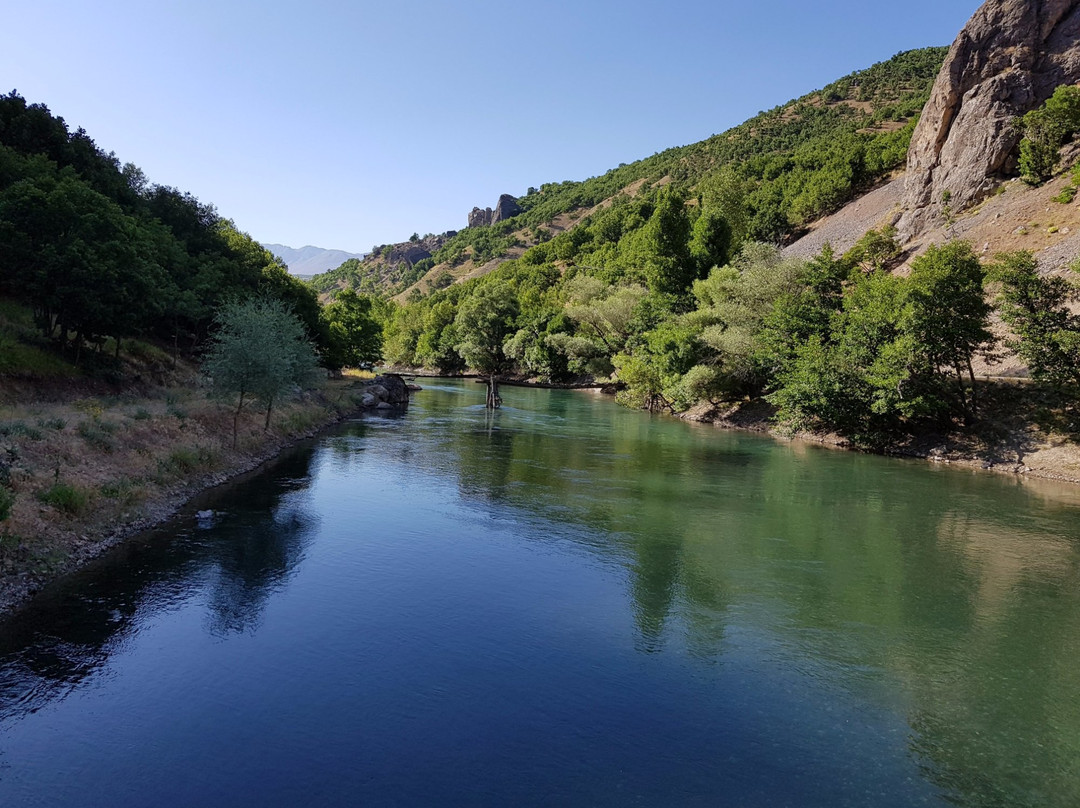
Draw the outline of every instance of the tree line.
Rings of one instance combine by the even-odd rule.
[[[619,400],[628,406],[679,411],[705,400],[718,404],[759,396],[775,405],[778,420],[792,429],[834,429],[865,445],[879,444],[919,426],[972,422],[981,410],[974,364],[979,356],[993,361],[1001,346],[989,326],[994,311],[1011,327],[1008,346],[1026,361],[1034,378],[1060,388],[1080,385],[1080,320],[1068,307],[1078,294],[1069,279],[1041,276],[1030,253],[1005,253],[986,266],[965,241],[933,246],[911,262],[906,277],[890,272],[902,254],[891,227],[869,232],[843,256],[827,248],[810,260],[786,258],[778,246],[751,240],[740,178],[730,174],[699,185],[695,197],[675,183],[637,196],[619,195],[611,206],[584,219],[578,227],[536,247],[484,277],[445,288],[404,306],[386,302],[378,311],[384,330],[387,361],[455,373],[469,367],[488,375],[516,373],[564,383],[581,377],[610,378],[620,383]]]
[[[29,104],[15,91],[0,97],[0,293],[30,306],[42,338],[79,362],[86,347],[100,347],[110,338],[118,355],[125,338],[152,338],[172,345],[177,353],[199,354],[209,343],[218,310],[227,302],[259,297],[282,302],[298,319],[324,367],[332,369],[378,358],[379,329],[370,316],[371,300],[353,295],[324,310],[314,289],[289,274],[285,265],[206,203],[176,188],[150,183],[138,167],[100,149],[82,128],[73,132],[43,104]]]

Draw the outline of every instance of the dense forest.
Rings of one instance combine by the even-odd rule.
[[[279,301],[300,319],[326,367],[339,367],[355,357],[347,325],[369,309],[370,303],[347,296],[335,306],[324,310],[312,288],[290,275],[281,262],[208,204],[172,187],[150,183],[141,169],[101,150],[82,128],[73,132],[43,104],[31,104],[14,92],[0,98],[0,294],[31,308],[42,346],[53,347],[79,363],[88,347],[100,351],[107,341],[118,356],[125,339],[142,338],[164,342],[177,352],[198,353],[207,344],[218,311],[224,302],[256,296]]]

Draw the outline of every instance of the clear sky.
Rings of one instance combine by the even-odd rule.
[[[528,186],[597,175],[616,165],[699,140],[905,49],[950,44],[978,5],[978,0],[907,0],[886,4],[863,0],[739,0],[548,0],[542,3],[492,2],[269,0],[13,0],[5,10],[0,62],[0,92],[16,88],[29,102],[42,102],[74,128],[82,125],[101,148],[141,167],[152,181],[192,192],[260,241],[366,252],[374,244],[463,227],[472,206],[494,206],[500,193],[523,194]]]

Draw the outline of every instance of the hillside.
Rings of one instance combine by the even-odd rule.
[[[589,216],[621,199],[644,197],[669,183],[692,191],[691,195],[738,192],[745,207],[744,236],[770,241],[791,239],[819,216],[834,210],[904,165],[911,133],[944,58],[945,47],[908,51],[761,114],[730,130],[691,145],[673,148],[586,180],[542,184],[516,199],[523,212],[489,226],[471,227],[450,235],[433,251],[432,262],[417,276],[415,263],[379,264],[379,256],[371,255],[350,273],[316,279],[316,288],[324,292],[350,285],[366,291],[403,292],[415,281],[420,292],[486,274],[506,260],[521,257],[527,249],[551,241]]]
[[[434,253],[428,275],[382,310],[387,361],[449,373],[471,369],[493,378],[510,374],[559,383],[598,381],[613,388],[626,406],[715,416],[753,402],[755,423],[817,435],[833,434],[856,446],[927,453],[932,446],[961,446],[960,454],[995,464],[1057,441],[1074,442],[1080,367],[1080,293],[1067,276],[1078,243],[1080,178],[1071,137],[1080,131],[1080,88],[1069,81],[1079,46],[1065,34],[1080,26],[1080,3],[1043,8],[1036,0],[989,0],[951,47],[903,53],[696,145],[672,149],[588,181],[540,186],[517,201],[522,212],[496,224],[466,228]],[[939,168],[950,184],[918,217],[919,229],[896,230],[913,188],[933,182]],[[981,165],[979,146],[993,132],[1012,145],[995,167]],[[924,150],[937,130],[952,144],[926,178]],[[992,116],[957,114],[957,106],[972,103],[978,87],[993,95]],[[1063,83],[1026,81],[1024,72],[1058,64]],[[996,378],[1030,375],[1028,388],[1003,388]],[[1046,26],[1033,33],[1024,21],[1045,11]],[[1012,46],[1029,48],[1010,63]]]

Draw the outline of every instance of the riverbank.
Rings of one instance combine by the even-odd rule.
[[[1049,393],[1031,389],[1018,382],[981,382],[980,390],[983,406],[978,421],[971,427],[958,427],[945,431],[926,431],[899,437],[892,443],[878,449],[857,446],[839,434],[824,432],[800,432],[791,436],[773,424],[774,409],[763,400],[753,400],[726,407],[718,407],[705,403],[677,416],[685,420],[708,423],[721,428],[767,433],[780,440],[798,439],[841,449],[876,453],[881,455],[912,458],[994,472],[1080,484],[1080,409],[1078,403],[1064,400]]]
[[[275,408],[269,429],[263,430],[265,411],[249,407],[240,414],[235,448],[233,444],[233,406],[210,398],[205,391],[189,386],[162,387],[136,395],[96,396],[63,401],[8,404],[0,408],[0,492],[11,498],[9,518],[0,522],[0,613],[9,612],[50,581],[72,571],[129,536],[166,520],[199,492],[260,466],[290,445],[364,409],[393,408],[397,394],[372,380],[348,378],[327,381],[322,388]]]
[[[1078,404],[1030,387],[1023,380],[998,378],[979,382],[984,411],[973,427],[957,427],[947,432],[924,432],[900,437],[892,444],[876,449],[856,445],[843,436],[833,432],[800,432],[793,435],[778,427],[773,420],[775,409],[761,398],[719,407],[705,402],[674,416],[679,419],[712,424],[720,428],[765,433],[779,440],[797,439],[839,449],[918,459],[936,463],[951,464],[989,471],[1080,484],[1080,408]],[[534,379],[510,377],[500,379],[500,385],[549,389],[592,390],[610,394],[615,392],[614,385],[585,381],[563,384],[542,383]],[[422,368],[393,368],[394,372],[417,378],[483,378],[474,373],[446,375]]]
[[[598,390],[612,387],[611,383],[600,383],[589,377],[583,377],[575,381],[562,383],[545,382],[533,377],[518,375],[499,375],[498,382],[500,386],[521,387],[529,387],[543,389],[587,390],[592,389]],[[385,368],[386,372],[400,375],[407,379],[411,378],[430,379],[473,379],[482,384],[487,377],[475,372],[469,372],[446,374],[424,368],[415,368],[395,366]]]

